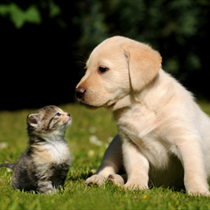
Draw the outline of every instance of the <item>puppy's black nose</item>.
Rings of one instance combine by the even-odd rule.
[[[84,95],[86,91],[86,89],[82,87],[79,87],[75,89],[77,99],[81,99]]]

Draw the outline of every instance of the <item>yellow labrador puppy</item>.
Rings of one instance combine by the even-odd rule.
[[[124,187],[133,189],[137,188],[142,189],[147,189],[150,180],[155,186],[171,186],[180,187],[184,186],[189,194],[194,195],[209,195],[210,169],[210,119],[197,105],[194,101],[192,95],[179,83],[167,73],[162,70],[161,65],[162,60],[160,54],[147,45],[121,36],[115,36],[104,41],[95,48],[91,54],[86,64],[87,69],[86,73],[77,86],[76,91],[78,101],[87,106],[95,108],[101,107],[105,107],[112,111],[117,125],[119,134],[114,138],[105,153],[104,157],[96,175],[92,176],[86,180],[86,184],[97,183],[100,185],[107,179],[112,179],[114,183],[124,184],[121,176],[117,174],[123,165],[127,175],[127,179]]]

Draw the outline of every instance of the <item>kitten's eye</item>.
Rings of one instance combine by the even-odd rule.
[[[62,114],[58,113],[54,116],[62,116],[60,115]]]
[[[99,67],[98,71],[100,72],[98,73],[103,73],[107,71],[108,70],[110,70],[106,67]]]

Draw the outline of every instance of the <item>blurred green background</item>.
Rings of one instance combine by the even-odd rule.
[[[1,98],[0,109],[9,109],[38,108],[45,105],[52,104],[58,105],[75,101],[74,92],[75,86],[83,75],[85,63],[92,49],[102,41],[110,36],[119,35],[125,36],[149,44],[154,48],[160,52],[163,58],[163,69],[170,73],[174,76],[191,91],[194,92],[197,98],[205,98],[210,99],[209,77],[210,45],[210,0],[73,0],[69,1],[59,0],[36,0],[20,1],[0,0],[0,44]]]

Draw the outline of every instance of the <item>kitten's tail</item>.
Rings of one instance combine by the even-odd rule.
[[[5,164],[0,164],[0,167],[5,167],[9,168],[13,170],[15,165],[16,164],[7,163],[3,163]]]

